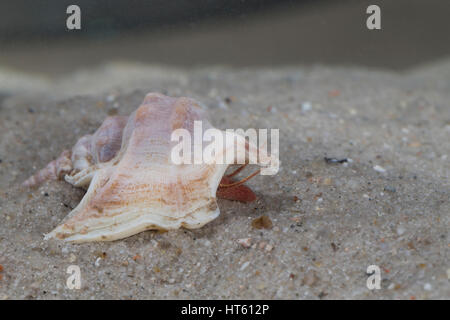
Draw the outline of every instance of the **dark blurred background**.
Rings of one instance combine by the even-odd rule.
[[[450,57],[450,1],[446,0],[282,0],[147,0],[69,0],[9,0],[0,2],[0,66],[19,70],[57,75],[77,69],[90,67],[110,61],[134,61],[157,64],[164,64],[190,67],[215,64],[233,66],[271,66],[325,64],[330,65],[359,65],[386,69],[403,70],[419,65]],[[366,25],[366,7],[374,3],[381,7],[382,30],[367,30]],[[81,30],[68,31],[66,27],[66,9],[71,3],[81,7]]]

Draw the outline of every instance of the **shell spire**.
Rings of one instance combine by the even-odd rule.
[[[33,187],[43,183],[44,181],[49,180],[57,180],[61,179],[72,170],[71,151],[67,150],[64,150],[57,159],[52,161],[45,167],[37,172],[29,178],[23,182],[22,186],[29,187]]]

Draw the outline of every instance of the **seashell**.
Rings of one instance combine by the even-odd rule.
[[[27,179],[23,184],[24,186],[29,187],[35,186],[40,184],[47,180],[58,180],[64,177],[68,173],[72,170],[71,151],[67,150],[64,150],[57,159],[52,161],[44,168],[39,171],[34,175]]]
[[[182,128],[193,134],[195,121],[202,121],[204,129],[213,128],[206,118],[202,109],[197,102],[188,98],[174,98],[156,93],[149,93],[145,98],[141,106],[128,117],[118,116],[108,117],[93,135],[87,135],[80,138],[71,151],[64,151],[59,158],[24,182],[24,186],[35,186],[48,179],[60,179],[64,176],[65,180],[75,186],[87,188],[87,192],[76,208],[71,211],[59,226],[45,236],[45,239],[55,238],[73,242],[106,241],[121,239],[149,229],[166,230],[182,228],[192,229],[201,227],[216,218],[220,214],[215,195],[228,199],[248,202],[257,198],[249,188],[230,178],[243,168],[230,175],[223,176],[229,164],[222,164],[218,162],[195,164],[175,164],[171,159],[171,152],[177,142],[171,140],[171,135],[174,130]],[[222,153],[237,146],[245,147],[246,153],[243,160],[241,155],[236,155],[234,160],[244,164],[248,157],[259,152],[258,148],[246,141],[244,137],[233,133],[233,139],[225,143]],[[265,165],[276,160],[269,155],[264,160]],[[221,131],[225,136],[231,133]],[[196,142],[191,142],[194,148]]]

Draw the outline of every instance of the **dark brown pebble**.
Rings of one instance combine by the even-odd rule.
[[[256,228],[257,229],[271,229],[273,225],[271,219],[268,217],[264,215],[260,217],[253,220],[252,223],[252,227]]]

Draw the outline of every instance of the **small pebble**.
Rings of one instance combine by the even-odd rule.
[[[303,104],[302,102],[301,109],[304,112],[310,111],[312,108],[312,104],[309,102],[304,102]]]
[[[250,262],[248,261],[244,263],[243,264],[240,269],[242,272],[244,270],[249,266]]]
[[[75,254],[71,253],[69,257],[69,262],[73,263],[74,262],[76,261],[77,257],[76,258]]]
[[[236,98],[232,96],[230,97],[225,97],[224,101],[228,104],[230,104],[236,100]]]
[[[116,98],[116,96],[112,94],[110,95],[108,95],[106,99],[108,103],[109,102],[113,102]]]
[[[319,279],[316,275],[314,271],[308,271],[303,279],[303,284],[311,287],[315,285]]]
[[[424,286],[424,290],[429,291],[433,290],[432,289],[432,285],[430,283],[426,283]]]
[[[245,248],[249,248],[251,245],[251,238],[241,238],[243,239],[238,239],[237,241],[241,246]]]
[[[385,186],[384,189],[384,191],[386,191],[394,193],[396,192],[396,188],[391,186]]]
[[[273,225],[271,219],[268,217],[264,215],[260,217],[253,220],[252,223],[252,227],[256,228],[257,229],[271,229]]]
[[[325,157],[324,159],[326,163],[333,164],[338,164],[336,163],[343,164],[348,162],[348,159],[347,158],[339,159],[335,158],[331,158]]]
[[[382,173],[387,172],[385,171],[387,170],[382,167],[378,165],[376,165],[372,168],[376,171]]]
[[[406,230],[405,229],[405,228],[400,226],[400,227],[397,228],[397,233],[399,236],[403,235]]]

